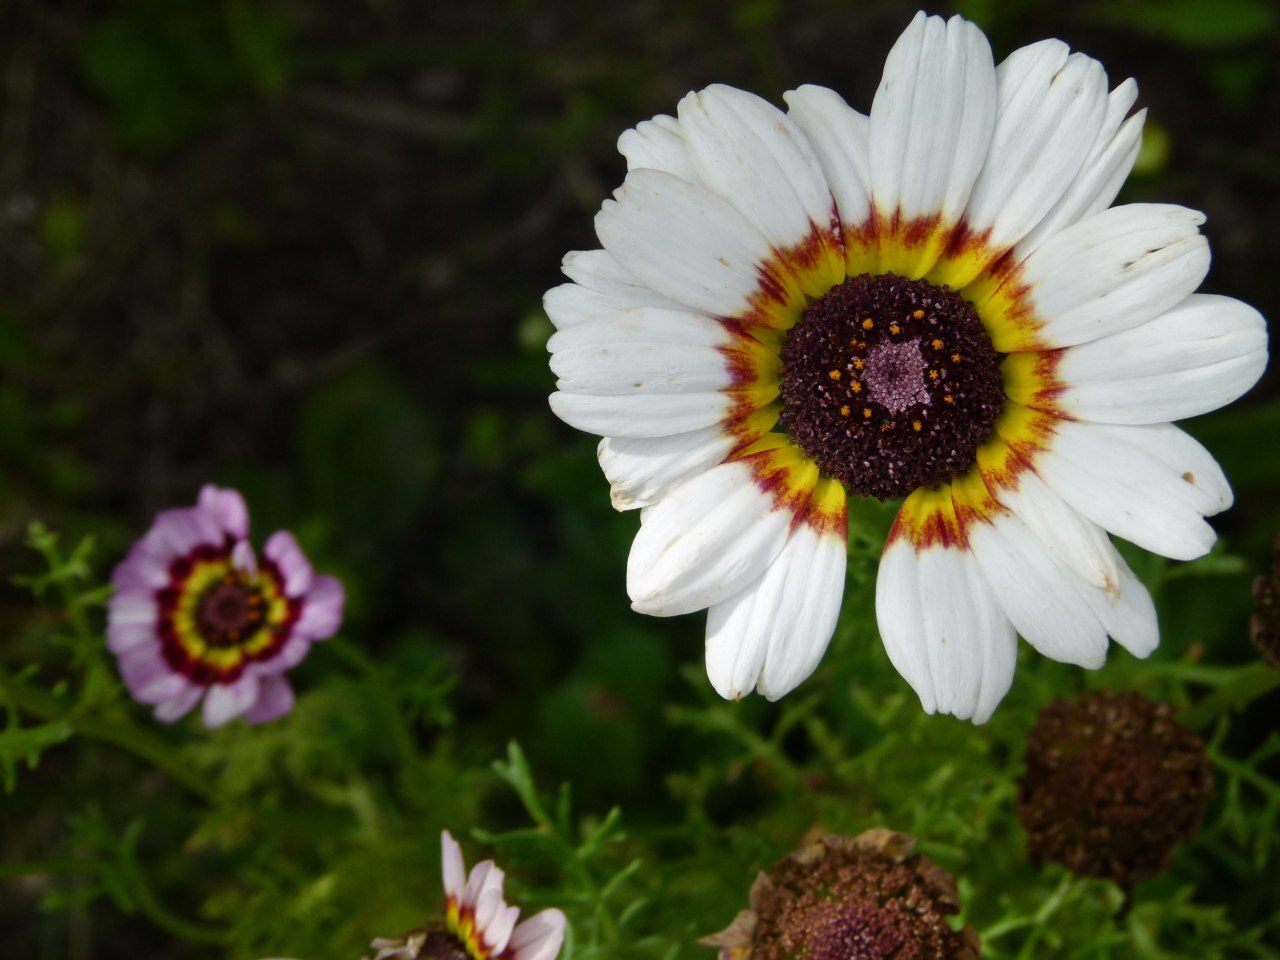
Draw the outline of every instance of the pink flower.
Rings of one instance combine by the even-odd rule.
[[[330,637],[341,624],[345,594],[341,582],[331,576],[316,574],[291,533],[279,530],[266,540],[260,561],[248,541],[248,512],[241,494],[206,484],[194,507],[164,510],[113,573],[114,594],[108,608],[108,648],[116,655],[122,677],[133,699],[155,706],[155,717],[169,723],[185,715],[203,697],[204,724],[215,728],[238,716],[257,724],[284,715],[293,707],[293,692],[284,673],[306,657],[312,642]]]
[[[429,926],[398,938],[374,940],[371,946],[377,951],[373,960],[432,960],[459,955],[460,948],[470,960],[555,960],[563,942],[566,921],[563,912],[554,908],[545,910],[516,925],[520,908],[507,906],[503,898],[504,872],[491,861],[479,863],[467,875],[460,846],[446,830],[441,835],[443,881],[446,897],[446,912],[444,929]]]

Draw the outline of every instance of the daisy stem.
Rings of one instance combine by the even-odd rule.
[[[1280,672],[1259,660],[1238,673],[1233,679],[1221,686],[1203,699],[1188,714],[1186,721],[1192,729],[1203,730],[1223,715],[1236,711],[1256,699],[1280,687]]]
[[[125,750],[168,774],[175,782],[212,805],[216,795],[215,790],[176,755],[172,748],[163,738],[119,717],[105,717],[96,713],[86,713],[73,708],[60,697],[31,685],[0,669],[0,700],[24,712],[43,720],[65,720],[75,732],[85,737],[112,744]]]
[[[130,892],[135,906],[155,925],[183,939],[196,943],[221,944],[228,940],[227,932],[194,923],[172,913],[158,902],[142,877],[135,871],[130,871]],[[107,866],[101,861],[89,858],[61,857],[31,861],[12,861],[0,864],[0,877],[18,877],[46,875],[102,874]]]

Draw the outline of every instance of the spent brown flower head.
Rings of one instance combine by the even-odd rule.
[[[1212,783],[1203,743],[1193,731],[1174,720],[1172,708],[1132,692],[1100,691],[1075,702],[1059,699],[1043,709],[1029,735],[1016,812],[1028,834],[1028,853],[1033,862],[1054,861],[1079,874],[1110,878],[1126,887],[1163,872],[1171,863],[1173,847],[1193,838],[1200,828]]]
[[[797,850],[760,873],[750,892],[750,909],[739,914],[727,929],[700,942],[720,949],[720,960],[879,960],[977,960],[981,953],[978,938],[970,927],[955,931],[946,919],[959,911],[959,899],[952,877],[923,856],[910,854],[916,840],[906,835],[876,828],[853,838],[829,836]]]
[[[1256,577],[1253,583],[1253,595],[1255,611],[1250,620],[1250,634],[1252,642],[1270,666],[1280,670],[1280,531],[1273,540],[1274,561],[1269,572]]]

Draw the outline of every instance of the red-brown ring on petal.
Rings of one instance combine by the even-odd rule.
[[[896,516],[886,539],[886,547],[898,540],[906,540],[918,552],[934,546],[945,548],[955,548],[968,549],[967,527],[974,517],[957,517],[953,509],[941,507],[931,499],[927,505],[915,510],[909,500]]]
[[[293,629],[302,613],[303,599],[284,596],[284,576],[274,561],[264,558],[260,566],[261,574],[271,578],[273,591],[284,600],[284,615],[275,622],[268,621],[261,590],[248,585],[242,574],[231,566],[230,557],[234,543],[229,540],[222,548],[203,544],[171,563],[171,582],[156,592],[158,611],[157,631],[163,656],[170,667],[200,685],[231,684],[241,677],[248,663],[269,661],[279,654],[292,635]],[[225,578],[212,585],[197,603],[197,628],[204,643],[214,649],[237,648],[240,654],[230,666],[219,665],[193,651],[180,635],[173,616],[187,588],[187,580],[198,567],[211,563],[224,563],[232,583]],[[227,623],[219,625],[206,620],[201,625],[199,608],[208,600],[216,604],[219,598],[211,595],[220,588],[223,599],[230,591],[243,590],[246,609],[250,606],[252,597],[259,596],[264,618],[256,629],[243,631],[239,636],[231,636],[237,624]],[[272,639],[255,650],[247,649],[265,630]]]
[[[803,274],[819,269],[826,251],[836,255],[844,253],[844,241],[838,226],[834,224],[825,228],[813,224],[809,234],[797,244],[773,249],[773,255],[766,261],[756,264],[757,289],[747,297],[748,308],[738,316],[721,318],[744,329],[756,326],[785,330],[793,322],[786,316],[793,310],[797,312],[805,298],[800,291],[798,278]]]

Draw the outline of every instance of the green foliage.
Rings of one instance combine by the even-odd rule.
[[[1090,14],[1099,22],[1117,24],[1188,47],[1218,47],[1264,37],[1274,32],[1279,22],[1275,5],[1268,0],[1132,0],[1094,5]]]
[[[157,0],[145,0],[100,21],[87,38],[82,52],[82,70],[88,82],[110,103],[121,141],[143,148],[169,148],[196,132],[226,97],[245,87],[272,94],[282,90],[288,79],[285,22],[266,5],[249,0],[173,4]]]
[[[131,0],[43,16],[31,82],[20,56],[7,70],[8,131],[24,132],[24,85],[55,74],[45,33],[65,34],[77,115],[35,97],[30,146],[4,169],[36,168],[27,236],[17,201],[2,211],[6,280],[32,272],[31,291],[0,306],[0,548],[11,546],[15,577],[0,652],[0,819],[5,826],[4,898],[22,912],[32,960],[80,955],[68,932],[91,916],[95,953],[185,960],[362,957],[370,939],[418,927],[440,914],[439,830],[452,830],[471,864],[492,856],[506,872],[509,902],[569,914],[565,960],[711,960],[695,940],[732,920],[758,871],[815,833],[888,827],[917,835],[920,849],[954,875],[988,960],[1279,957],[1280,738],[1273,730],[1280,674],[1257,662],[1247,641],[1250,585],[1280,524],[1280,404],[1266,398],[1187,425],[1222,462],[1246,506],[1224,516],[1217,550],[1180,565],[1119,545],[1160,609],[1162,646],[1147,662],[1117,650],[1092,674],[1022,651],[1014,688],[987,726],[926,715],[882,651],[873,618],[876,565],[896,504],[851,503],[848,589],[837,635],[818,673],[780,703],[720,701],[704,677],[701,617],[649,620],[627,609],[624,566],[638,516],[611,510],[589,436],[571,435],[546,411],[548,318],[537,305],[563,250],[590,245],[589,214],[617,181],[616,133],[703,82],[731,81],[773,97],[800,82],[832,83],[865,109],[878,63],[860,39],[893,32],[894,10],[780,3],[640,5],[624,18],[580,4],[439,5],[449,29],[422,30],[422,3],[370,2],[339,11],[253,0]],[[208,474],[247,492],[257,534],[293,528],[319,569],[340,574],[349,594],[344,635],[319,645],[293,675],[297,706],[277,723],[206,730],[196,715],[166,727],[128,697],[104,641],[105,578],[153,501]],[[1216,792],[1203,829],[1167,873],[1132,890],[1029,863],[1014,806],[1026,733],[1046,702],[1093,688],[1133,689],[1173,703],[1208,742]],[[1148,119],[1129,199],[1187,198],[1194,179],[1231,199],[1277,181],[1275,156],[1258,117],[1275,74],[1277,15],[1270,0],[1124,0],[1069,9],[1037,0],[962,0],[953,7],[985,27],[998,59],[1049,21],[1140,50],[1110,76],[1138,75],[1146,103],[1178,105]],[[1219,271],[1231,264],[1269,290],[1261,228],[1227,204],[1210,218]],[[104,341],[123,343],[105,394],[57,380],[78,339],[97,364]],[[73,130],[93,149],[39,164],[43,127]],[[303,331],[295,343],[263,328],[283,318]],[[1185,74],[1200,99],[1186,102],[1167,74]],[[1250,132],[1244,148],[1221,132],[1232,117]],[[190,437],[167,438],[167,423],[194,424]],[[1182,113],[1213,118],[1193,137]],[[351,276],[330,286],[333,262]]]
[[[699,664],[686,667],[683,693],[668,694],[664,721],[678,747],[624,786],[625,804],[591,811],[574,803],[570,783],[545,793],[523,748],[511,741],[505,758],[488,764],[479,733],[456,724],[453,675],[428,636],[409,634],[390,657],[374,659],[344,639],[321,645],[302,673],[305,688],[292,715],[270,725],[203,731],[193,719],[170,731],[152,731],[112,677],[95,624],[106,593],[92,582],[91,539],[64,553],[56,535],[36,524],[27,538],[46,569],[19,579],[52,613],[44,639],[63,652],[62,679],[48,686],[33,669],[0,675],[0,698],[7,720],[0,742],[6,786],[13,791],[22,767],[61,751],[117,751],[102,774],[114,780],[129,765],[159,769],[173,785],[148,807],[95,800],[93,791],[67,810],[66,855],[4,866],[4,873],[80,876],[84,882],[49,893],[43,907],[56,911],[102,899],[189,944],[224,945],[228,956],[357,956],[366,940],[420,925],[438,909],[438,830],[448,826],[463,840],[470,862],[491,850],[509,875],[508,897],[529,911],[559,905],[571,918],[565,960],[697,957],[696,938],[726,924],[742,906],[753,875],[814,830],[850,834],[883,825],[918,836],[919,849],[959,878],[965,920],[979,929],[987,958],[1011,960],[1045,955],[1079,958],[1267,957],[1280,931],[1266,895],[1224,903],[1208,876],[1269,890],[1279,877],[1280,786],[1272,771],[1280,746],[1275,734],[1240,751],[1233,743],[1233,720],[1280,685],[1280,675],[1260,665],[1214,666],[1162,650],[1146,663],[1119,655],[1093,677],[1034,656],[1022,656],[1015,688],[987,727],[923,714],[875,642],[865,612],[874,587],[872,547],[889,514],[864,510],[852,549],[849,597],[832,652],[811,683],[779,704],[723,702],[708,689]],[[1039,707],[1084,680],[1091,685],[1135,688],[1188,707],[1187,721],[1214,730],[1208,746],[1219,796],[1200,838],[1181,853],[1169,874],[1126,895],[1109,882],[1074,877],[1058,867],[1031,868],[1012,811],[1023,741]],[[549,728],[578,754],[550,754],[589,784],[600,755],[643,756],[644,729],[621,745],[585,738],[570,724]],[[1234,574],[1241,560],[1220,552],[1193,565],[1148,565],[1156,588]],[[666,816],[654,818],[656,790],[671,798]]]

